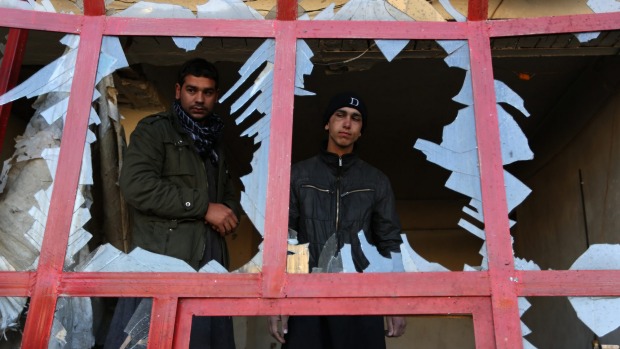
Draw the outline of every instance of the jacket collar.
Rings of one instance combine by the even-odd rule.
[[[344,154],[341,158],[336,154],[327,151],[327,142],[324,142],[320,150],[321,150],[319,155],[321,160],[329,167],[332,169],[345,171],[349,169],[359,158],[355,152]]]
[[[176,113],[173,108],[167,112],[163,113],[164,116],[169,119],[169,120],[175,131],[181,135],[183,135],[187,136],[186,132],[183,129],[178,119],[178,117]]]

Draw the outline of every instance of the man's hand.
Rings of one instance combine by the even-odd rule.
[[[232,233],[238,224],[238,219],[234,213],[230,208],[223,204],[217,203],[210,203],[207,211],[204,218],[206,224],[208,224],[223,237],[228,234]]]
[[[387,337],[398,337],[404,334],[407,323],[405,317],[393,316],[386,316],[387,327],[386,334]]]
[[[278,316],[269,316],[268,321],[269,329],[271,336],[281,343],[285,343],[284,336],[288,331],[288,320],[289,316],[285,315]]]

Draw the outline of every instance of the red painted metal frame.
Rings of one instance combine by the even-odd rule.
[[[74,74],[77,78],[72,84],[67,115],[62,138],[55,183],[52,194],[38,266],[29,309],[30,314],[37,314],[37,316],[27,316],[22,345],[25,348],[45,348],[48,344],[58,292],[58,281],[63,271],[65,256],[82,161],[88,121],[95,82],[95,76],[101,44],[104,21],[103,17],[94,17],[84,22]]]
[[[547,271],[519,271],[515,273],[517,280],[517,291],[520,296],[590,296],[594,295],[603,297],[608,296],[620,297],[620,270],[587,270],[565,271]]]
[[[515,344],[521,340],[520,320],[515,288],[509,281],[513,279],[514,266],[507,208],[499,131],[490,46],[490,40],[485,22],[470,22],[470,31],[469,40],[472,83],[474,102],[476,133],[478,146],[479,164],[482,197],[488,260],[495,334],[497,348],[515,348]]]
[[[58,291],[60,295],[110,297],[136,297],[154,295],[165,297],[211,297],[244,298],[260,295],[265,296],[264,284],[268,283],[266,272],[260,274],[228,274],[218,275],[215,279],[212,274],[177,273],[62,273],[59,282]],[[444,272],[438,273],[368,274],[359,275],[355,274],[338,275],[320,274],[302,275],[298,274],[286,275],[284,286],[275,288],[278,292],[276,299],[284,295],[297,298],[307,298],[324,296],[335,297],[362,297],[385,296],[389,291],[389,296],[396,297],[433,296],[489,296],[491,292],[488,273],[484,272]],[[23,273],[21,284],[26,285],[29,273]],[[275,284],[281,286],[281,281],[276,279]],[[325,288],[326,283],[330,285],[329,289]],[[10,276],[16,273],[5,273]]]
[[[88,16],[98,16],[105,15],[106,10],[105,8],[105,4],[104,0],[85,0],[83,1],[84,5],[84,14]]]
[[[282,292],[285,280],[286,260],[286,255],[278,252],[286,251],[288,231],[288,202],[289,192],[281,188],[288,188],[290,173],[290,150],[292,146],[292,125],[295,73],[295,63],[296,41],[294,21],[276,22],[276,36],[275,59],[279,64],[274,64],[274,83],[272,105],[272,115],[269,146],[269,156],[267,194],[266,202],[264,256],[270,256],[263,259],[263,297],[276,298],[284,296]]]
[[[36,273],[32,272],[0,272],[0,297],[15,296],[23,297],[28,296],[33,285]]]
[[[297,2],[278,0],[278,12],[276,21],[141,19],[99,16],[104,12],[102,0],[86,0],[84,16],[79,16],[7,9],[0,9],[0,26],[81,34],[81,41],[67,119],[62,144],[55,185],[38,270],[34,272],[0,272],[0,296],[31,296],[31,307],[25,330],[23,348],[47,348],[56,300],[58,296],[154,297],[149,348],[186,347],[192,314],[252,316],[275,314],[455,314],[472,314],[477,348],[522,348],[517,296],[620,296],[620,271],[514,271],[503,180],[489,41],[491,37],[620,29],[620,13],[565,16],[485,22],[488,5],[484,0],[469,0],[467,23],[392,22],[388,27],[384,22],[295,21]],[[133,273],[66,273],[62,270],[79,174],[99,48],[103,35],[155,35],[276,38],[276,54],[270,146],[263,273],[257,274]],[[292,128],[294,72],[296,40],[302,38],[460,39],[469,40],[476,122],[489,267],[489,272],[286,275],[285,268],[286,228]]]
[[[179,301],[178,316],[175,332],[180,333],[188,333],[191,326],[191,320],[194,315],[205,315],[222,316],[229,315],[232,307],[240,310],[238,316],[258,316],[284,314],[293,315],[318,315],[367,314],[382,315],[387,313],[392,314],[421,314],[432,315],[436,314],[469,315],[473,316],[476,348],[494,348],[494,340],[490,305],[486,297],[454,297],[447,299],[443,297],[387,298],[383,297],[363,298],[321,298],[320,307],[314,299],[244,299],[240,300],[223,298],[217,299],[184,299]],[[176,335],[173,348],[177,349],[188,348],[189,338]]]
[[[149,348],[171,348],[174,337],[174,329],[177,316],[178,303],[179,299],[176,297],[154,297],[153,302],[151,317],[155,321],[151,321],[149,331]]]
[[[488,1],[484,0],[469,0],[468,3],[468,14],[467,12],[468,21],[480,21],[488,19]]]
[[[468,23],[450,22],[392,22],[386,27],[385,22],[367,21],[294,21],[295,34],[297,38],[341,38],[346,39],[359,38],[396,39],[467,39]],[[104,35],[139,35],[170,36],[173,27],[175,36],[259,37],[275,37],[275,21],[184,19],[172,19],[105,17]],[[485,21],[489,37],[531,35],[549,33],[566,33],[611,30],[616,30],[620,21],[620,12],[613,13],[591,14],[504,20]],[[79,34],[84,20],[96,17],[90,17],[0,8],[0,26],[12,28],[31,29]]]
[[[297,1],[283,0],[277,0],[277,19],[283,21],[288,21],[295,20],[297,16]]]

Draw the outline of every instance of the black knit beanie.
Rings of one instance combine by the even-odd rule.
[[[329,121],[330,118],[336,110],[344,107],[348,107],[353,108],[360,112],[362,119],[362,127],[361,131],[363,132],[367,124],[367,117],[368,115],[366,107],[364,103],[358,95],[352,92],[343,92],[345,93],[340,93],[332,97],[325,111],[323,118],[323,125],[326,125]]]

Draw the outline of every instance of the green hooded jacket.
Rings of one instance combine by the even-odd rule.
[[[204,255],[206,263],[212,258],[228,268],[228,255],[225,240],[205,223],[204,219],[209,203],[214,202],[225,204],[240,218],[240,209],[239,200],[226,167],[223,151],[218,150],[219,158],[217,180],[217,196],[214,200],[209,197],[209,192],[206,163],[195,150],[191,137],[181,127],[174,112],[164,112],[147,117],[140,121],[131,136],[130,142],[124,157],[119,183],[123,196],[132,209],[132,248],[138,246],[148,251],[182,259],[197,270]]]

